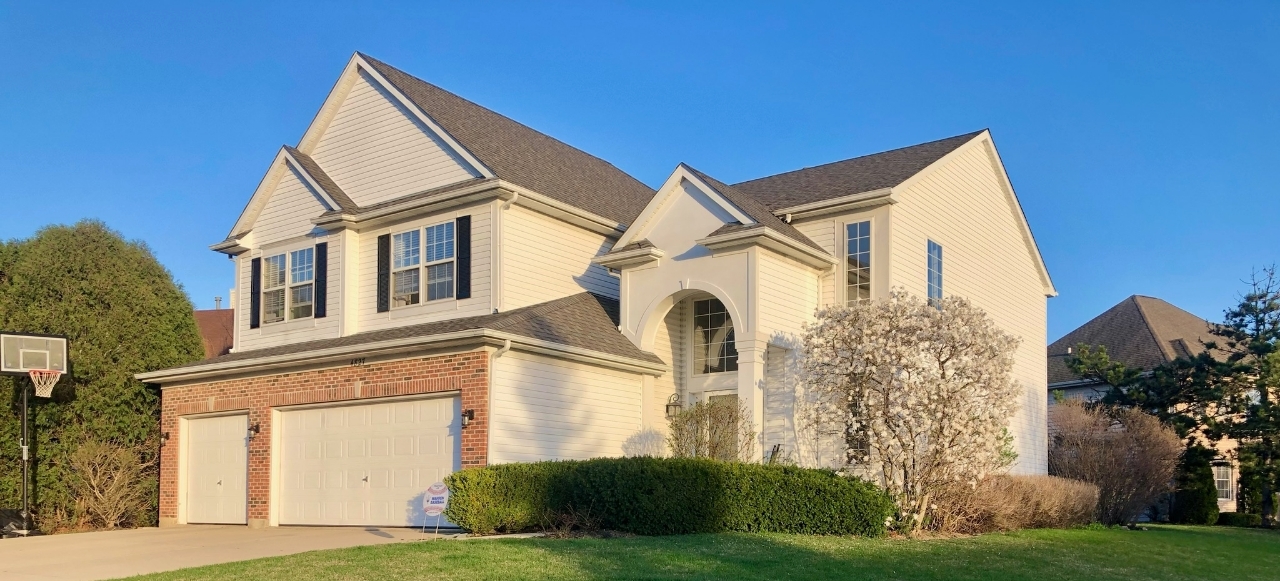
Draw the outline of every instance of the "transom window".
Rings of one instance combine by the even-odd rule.
[[[1233,468],[1229,465],[1221,465],[1213,467],[1215,482],[1218,494],[1218,499],[1223,500],[1232,500],[1234,496],[1233,493]]]
[[[709,374],[736,371],[738,367],[738,356],[735,345],[733,323],[724,305],[719,299],[694,300],[693,333],[693,342],[694,352],[693,371],[697,374]]]
[[[871,253],[870,220],[846,225],[847,243],[847,304],[851,305],[871,301]]]
[[[427,302],[454,297],[455,239],[455,228],[453,220],[439,224],[392,235],[392,307],[402,307],[422,303],[422,277],[425,269]],[[422,240],[425,229],[425,246]]]
[[[943,297],[943,251],[942,246],[929,239],[928,244],[928,300],[931,305],[938,306]]]
[[[315,271],[314,248],[306,248],[263,258],[262,304],[262,323],[267,324],[290,320],[313,317],[314,311],[314,283]]]

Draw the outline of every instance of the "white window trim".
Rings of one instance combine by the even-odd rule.
[[[316,273],[315,245],[325,240],[321,239],[310,240],[305,243],[270,249],[263,249],[260,254],[262,283],[257,291],[259,296],[259,329],[265,329],[270,327],[274,330],[283,327],[290,327],[297,326],[289,324],[305,321],[311,322],[315,319],[315,305],[317,297],[315,287]],[[294,284],[291,277],[292,263],[292,253],[312,248],[312,277],[309,282]],[[292,304],[292,288],[309,284],[312,288],[312,306],[311,315],[305,317],[291,318]],[[265,321],[266,311],[266,292],[283,289],[284,299],[284,315],[281,320],[269,322]],[[284,255],[284,285],[268,288],[266,284],[266,263],[268,258]]]
[[[390,285],[390,307],[392,311],[420,306],[425,303],[423,299],[423,279],[422,268],[424,228],[419,226],[417,227],[390,233],[391,253],[390,261],[391,265],[389,287]],[[395,267],[395,237],[411,233],[416,231],[418,235],[418,262],[412,265],[398,268]],[[418,288],[417,292],[418,296],[418,302],[396,306],[396,280],[397,274],[417,269],[419,271]]]
[[[840,287],[836,294],[840,305],[849,306],[850,301],[848,280],[849,268],[849,256],[848,247],[849,241],[848,230],[849,226],[865,222],[868,223],[869,233],[869,258],[871,265],[869,272],[869,294],[872,301],[876,299],[875,284],[877,277],[876,272],[880,261],[876,260],[876,234],[877,230],[876,221],[872,215],[867,215],[860,218],[855,218],[844,221],[838,222],[838,244],[840,245],[839,258],[842,264],[836,284]]]
[[[931,304],[936,298],[931,297],[933,268],[930,264],[932,257],[930,250],[930,245],[935,245],[939,248],[940,254],[938,274],[939,279],[938,292],[939,295],[936,300],[940,301],[946,298],[946,271],[945,267],[946,261],[946,245],[931,237],[926,239],[926,298]]]
[[[738,370],[707,373],[694,372],[695,364],[694,352],[697,347],[695,331],[695,314],[694,303],[704,300],[718,299],[718,297],[711,296],[702,298],[691,298],[689,302],[686,330],[686,336],[688,340],[688,368],[691,381],[701,381],[707,384],[714,384],[714,380],[704,379],[728,376],[736,378]],[[731,315],[725,306],[727,320],[732,321]],[[735,322],[735,352],[736,350],[736,335],[738,330]]]
[[[419,223],[412,227],[401,230],[388,232],[391,236],[392,254],[391,258],[392,266],[390,273],[391,312],[420,308],[426,305],[437,305],[449,301],[456,301],[458,272],[457,264],[457,233],[455,224],[453,234],[453,251],[449,258],[432,261],[427,261],[427,229],[434,227],[456,222],[456,215],[445,219],[437,219],[431,222]],[[419,259],[416,265],[399,268],[394,268],[394,241],[396,236],[415,231],[418,231],[418,253]],[[454,265],[450,296],[433,300],[429,299],[428,288],[429,284],[428,267],[439,265],[452,262]],[[418,302],[399,306],[395,305],[395,277],[397,273],[408,271],[416,268],[419,272],[418,287]]]
[[[423,295],[421,303],[438,302],[449,300],[456,300],[458,271],[457,264],[457,235],[456,218],[422,226],[422,274],[420,280],[423,287],[431,285],[428,275],[428,268],[448,263],[453,263],[453,274],[450,281],[451,289],[447,297],[431,300],[425,288],[420,291]],[[426,261],[427,236],[426,231],[430,228],[447,224],[453,224],[452,241],[452,250],[448,258],[432,261]]]

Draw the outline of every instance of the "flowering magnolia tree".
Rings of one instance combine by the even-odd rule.
[[[1018,340],[997,328],[985,312],[959,297],[945,298],[933,306],[897,288],[887,300],[822,310],[805,332],[803,371],[809,388],[819,395],[821,421],[842,428],[849,468],[872,479],[897,498],[899,526],[908,533],[920,529],[929,513],[931,495],[958,482],[973,486],[985,476],[1011,464],[1010,439],[1006,427],[1017,406],[1021,389],[1010,376]]]

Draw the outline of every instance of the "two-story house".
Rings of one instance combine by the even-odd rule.
[[[799,421],[805,397],[796,375],[798,336],[819,307],[875,299],[900,286],[922,296],[965,295],[1023,341],[1014,373],[1026,389],[1022,410],[1012,422],[1022,473],[1045,472],[1045,300],[1055,292],[989,133],[985,131],[729,185],[681,163],[656,192],[602,160],[361,54],[355,54],[297,147],[282,147],[227,239],[213,246],[237,265],[234,352],[193,364],[138,376],[162,387],[161,524],[194,523],[420,525],[424,488],[461,468],[504,462],[619,456],[638,440],[665,429],[667,406],[729,396],[746,405],[760,439],[759,453],[774,450],[807,465],[838,464],[841,455]]]

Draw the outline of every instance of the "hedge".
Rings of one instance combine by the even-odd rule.
[[[883,491],[864,481],[840,476],[831,471],[715,461],[710,459],[641,457],[579,461],[556,461],[499,465],[463,470],[446,478],[452,494],[446,514],[451,521],[475,533],[516,532],[550,526],[560,515],[570,514],[604,529],[647,535],[664,535],[735,531],[876,536],[884,535],[886,519],[894,513],[894,504]]]
[[[1217,525],[1222,526],[1253,528],[1260,527],[1262,523],[1261,515],[1235,512],[1223,512],[1218,515]]]

